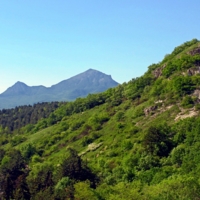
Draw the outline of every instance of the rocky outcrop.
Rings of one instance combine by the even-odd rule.
[[[162,74],[163,69],[167,66],[166,65],[165,63],[162,67],[156,69],[152,72],[155,78],[159,78]]]
[[[193,108],[192,109],[180,111],[182,112],[180,113],[176,116],[175,121],[176,121],[187,118],[197,116],[198,115],[198,111],[194,111],[196,110]]]
[[[157,109],[157,105],[153,105],[155,106],[151,106],[149,107],[144,109],[145,116],[149,116],[151,114]]]
[[[153,102],[156,104],[164,103],[163,102],[163,100],[159,100],[157,101]]]
[[[196,68],[191,68],[187,70],[187,74],[190,76],[191,76],[195,75],[200,74],[200,67],[194,67]]]
[[[193,96],[195,96],[199,99],[197,100],[200,100],[200,89],[197,89],[193,92]]]
[[[93,143],[89,144],[87,149],[79,154],[79,156],[81,156],[85,154],[90,151],[94,151],[100,147],[100,145],[101,147],[103,143],[102,142],[97,144],[95,143]]]
[[[189,50],[189,54],[193,56],[197,54],[200,54],[200,47],[198,47],[194,49],[190,51]]]

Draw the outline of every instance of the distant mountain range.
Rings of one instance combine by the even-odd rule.
[[[79,97],[84,97],[88,95],[88,94],[102,92],[109,88],[117,86],[119,84],[113,80],[111,76],[98,71],[93,69],[90,69],[86,71],[70,78],[62,81],[57,84],[50,86],[52,87],[38,86],[29,86],[22,82],[17,82],[0,95],[0,109],[6,108],[10,108],[15,107],[21,105],[31,105],[35,103],[41,102],[62,101],[70,101],[74,100]]]

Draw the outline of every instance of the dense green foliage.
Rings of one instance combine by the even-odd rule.
[[[16,107],[12,109],[4,109],[0,110],[0,116],[1,132],[7,133],[11,133],[14,131],[18,130],[23,127],[29,124],[36,124],[40,119],[50,117],[48,116],[60,106],[58,105],[64,104],[60,102],[53,102],[49,103],[45,102],[44,103],[40,103],[34,104],[32,107],[31,105],[27,106],[22,106]]]
[[[197,175],[200,171],[199,165],[200,159],[200,117],[199,113],[200,91],[200,73],[199,68],[200,42],[193,40],[178,47],[160,63],[151,65],[146,73],[141,77],[135,79],[99,94],[89,95],[85,98],[78,98],[74,102],[64,103],[46,117],[40,119],[37,123],[24,126],[17,132],[13,130],[12,134],[6,134],[5,128],[1,130],[0,140],[2,145],[0,152],[0,194],[2,199],[53,199],[98,200],[167,199],[191,200],[200,198],[200,181]]]

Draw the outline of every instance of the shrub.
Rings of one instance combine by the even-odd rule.
[[[124,116],[124,112],[120,111],[117,113],[116,113],[115,117],[117,121],[123,120]]]
[[[171,131],[170,127],[165,124],[162,125],[150,126],[147,131],[145,136],[144,137],[143,144],[145,149],[148,153],[160,156],[168,156],[169,153],[173,147],[173,142],[170,136],[171,136]]]
[[[185,96],[181,103],[181,107],[182,106],[185,108],[190,108],[194,106],[194,102],[191,96]]]
[[[38,155],[33,155],[31,161],[32,159],[33,164],[34,163],[42,162],[42,158]]]
[[[23,136],[19,135],[20,136],[14,136],[11,140],[10,142],[12,147],[17,145],[25,141],[26,139],[28,139]]]
[[[29,144],[22,146],[21,151],[22,155],[25,159],[29,159],[36,153],[36,149],[34,145],[29,143]]]

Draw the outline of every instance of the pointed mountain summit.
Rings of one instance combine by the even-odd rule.
[[[1,94],[1,95],[6,96],[10,96],[17,95],[26,94],[29,90],[29,86],[28,86],[24,83],[19,81],[17,82],[13,85],[14,86],[9,87],[6,91]]]
[[[67,92],[71,91],[72,94],[71,99],[74,99],[75,96],[85,96],[89,93],[94,93],[101,92],[111,87],[114,87],[119,84],[118,83],[112,79],[110,75],[107,75],[103,73],[93,69],[90,69],[86,71],[61,82],[57,84],[52,86],[51,88],[54,92],[58,93],[63,92]]]
[[[101,92],[105,91],[109,88],[114,87],[118,85],[118,83],[112,79],[112,77],[94,69],[90,69],[86,71],[70,78],[62,81],[50,87],[38,86],[29,86],[24,83],[19,81],[17,82],[0,95],[0,109],[6,108],[10,108],[21,105],[25,105],[32,104],[40,102],[63,101],[70,101],[74,100],[79,97],[84,97],[89,94]]]
[[[31,87],[22,82],[18,81],[19,82],[16,82],[13,86],[9,87],[6,91],[1,94],[0,97],[3,96],[1,97],[13,96],[24,95],[28,95],[37,94],[39,90],[39,92],[41,92],[45,90],[47,88],[43,86],[31,86]]]

